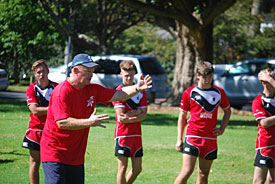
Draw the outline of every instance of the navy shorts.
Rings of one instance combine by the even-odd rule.
[[[44,172],[45,180],[45,184],[84,184],[84,164],[80,165],[69,165],[57,162],[42,162],[42,164]]]

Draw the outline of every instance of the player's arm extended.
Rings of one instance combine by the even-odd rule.
[[[40,107],[36,104],[31,104],[27,107],[29,107],[29,109],[33,115],[38,116],[44,115],[47,114],[48,108],[49,107]]]
[[[141,121],[145,119],[147,114],[147,108],[139,108],[138,110],[130,112],[126,112],[125,114],[125,108],[116,108],[115,111],[116,112],[118,121],[122,122],[123,123],[132,123]]]
[[[275,116],[272,116],[265,118],[261,120],[260,121],[261,126],[264,128],[268,128],[272,126],[275,126]]]
[[[177,132],[177,138],[176,149],[180,152],[182,151],[183,145],[183,136],[186,120],[187,114],[188,113],[180,110],[179,116],[178,117]]]
[[[143,79],[143,75],[141,75],[139,80],[137,84],[136,85],[128,86],[123,87],[121,90],[117,90],[115,94],[113,96],[108,102],[117,101],[125,101],[138,93],[138,92],[146,90],[150,88],[152,88],[152,81],[150,76],[148,75],[146,75]]]

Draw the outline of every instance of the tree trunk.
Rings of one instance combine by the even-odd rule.
[[[260,22],[259,15],[261,14],[262,0],[253,0],[251,12],[251,14],[254,18],[258,20],[259,21],[254,21],[252,22],[254,23],[250,24],[248,34],[249,37],[253,37],[259,32],[260,28]]]
[[[19,65],[18,58],[16,51],[14,51],[14,58],[13,56],[14,60],[14,64],[13,68],[14,70],[13,69],[14,75],[14,84],[18,84],[20,82],[19,79],[19,72],[20,74],[19,70],[19,66],[17,65]]]
[[[197,62],[205,60],[212,62],[213,44],[212,39],[213,23],[205,28],[201,29],[200,31],[196,31],[192,36],[189,28],[181,24],[177,23],[177,42],[176,61],[174,73],[174,77],[172,85],[172,89],[170,94],[167,100],[167,103],[177,107],[180,103],[183,91],[195,83],[195,67]]]

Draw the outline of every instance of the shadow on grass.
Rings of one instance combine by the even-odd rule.
[[[254,120],[244,121],[230,120],[229,124],[227,125],[230,126],[256,126],[259,124]],[[220,123],[219,121],[218,123]]]
[[[0,159],[0,164],[3,164],[10,163],[14,162],[14,160],[6,159]]]
[[[167,126],[177,126],[177,123],[178,117],[174,115],[160,114],[147,114],[147,115],[146,119],[142,122],[142,125],[150,125]],[[230,120],[228,126],[256,126],[258,125],[256,121],[254,120],[239,120],[241,121],[235,120]],[[218,121],[218,126],[221,122],[222,121]]]
[[[30,156],[27,154],[18,153],[17,150],[12,150],[14,151],[6,152],[0,152],[0,155],[13,155],[26,156]],[[23,149],[23,148],[22,147],[22,149]]]
[[[8,99],[1,99],[0,102],[0,112],[11,112],[15,111],[22,112],[30,112],[27,105],[25,101],[14,100]]]

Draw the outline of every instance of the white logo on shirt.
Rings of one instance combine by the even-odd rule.
[[[197,100],[201,100],[201,96],[200,95],[196,95],[195,98]]]
[[[91,96],[89,100],[86,102],[88,102],[87,107],[91,106],[92,108],[94,101],[94,96]]]
[[[212,119],[212,113],[203,112],[205,113],[200,113],[200,118],[211,119]]]

